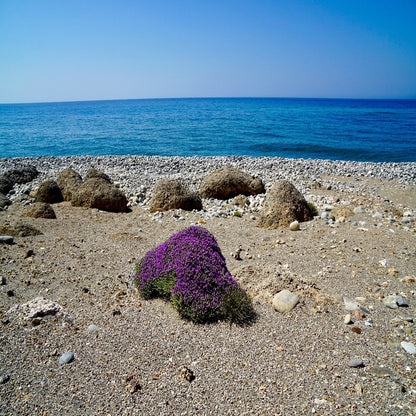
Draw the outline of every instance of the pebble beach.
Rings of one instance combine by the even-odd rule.
[[[20,165],[34,165],[41,174],[29,184],[16,185],[8,196],[14,204],[0,213],[0,222],[24,222],[43,232],[39,236],[15,237],[14,245],[1,245],[0,315],[2,319],[0,345],[0,415],[197,415],[413,415],[416,411],[416,304],[416,163],[376,163],[266,157],[73,156],[0,159],[0,173]],[[224,321],[200,326],[181,319],[169,303],[159,299],[143,301],[130,283],[135,264],[146,252],[191,224],[204,226],[216,237],[231,273],[253,298],[257,316],[249,326],[236,326]],[[127,196],[130,213],[113,213],[71,206],[67,201],[53,205],[57,220],[22,218],[32,194],[44,179],[54,179],[67,166],[84,175],[92,166],[106,173]],[[203,178],[215,169],[232,166],[263,179],[267,193],[249,197],[250,204],[244,208],[233,206],[231,202],[204,198],[202,211],[148,212],[155,183],[162,178],[179,178],[196,192]],[[319,212],[312,221],[301,223],[298,232],[289,229],[265,230],[256,226],[269,188],[280,179],[289,180]],[[284,288],[298,295],[301,302],[285,315],[273,309],[270,299]],[[39,297],[56,304],[54,313],[28,320],[23,305]]]

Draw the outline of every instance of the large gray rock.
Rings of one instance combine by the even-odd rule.
[[[100,171],[95,168],[90,168],[87,172],[85,178],[85,180],[93,178],[99,178],[104,180],[109,183],[112,183],[112,181],[110,177],[106,174],[104,172]]]
[[[201,199],[198,194],[191,192],[186,185],[179,180],[173,179],[174,180],[162,179],[156,183],[150,206],[150,212],[163,211],[174,209],[181,209],[189,211],[194,209],[199,210],[203,209]]]
[[[127,210],[127,198],[123,192],[105,179],[98,177],[91,177],[87,179],[80,185],[72,196],[72,205],[90,208],[95,208],[106,211],[117,212],[123,212]]]
[[[312,220],[313,216],[308,206],[306,201],[299,191],[290,182],[283,180],[275,183],[267,194],[264,207],[260,215],[260,219],[258,223],[258,227],[273,229],[281,227],[287,227],[294,221],[302,222]]]
[[[37,202],[29,206],[23,214],[23,216],[28,217],[35,218],[56,219],[56,215],[54,210],[53,209],[50,204],[45,203],[41,202]]]
[[[10,205],[13,203],[2,193],[0,193],[0,208],[5,208],[5,207]]]
[[[7,235],[16,237],[20,237],[35,236],[43,233],[30,225],[19,222],[15,223],[12,223],[6,220],[0,223],[0,235]]]
[[[73,198],[71,197],[82,183],[82,177],[75,171],[71,168],[66,168],[59,174],[56,182],[61,190],[63,197],[65,201],[69,201]]]
[[[202,198],[212,198],[224,200],[240,195],[255,195],[264,192],[264,185],[260,178],[254,177],[246,173],[234,168],[226,167],[215,171],[203,179],[201,183],[199,192]]]
[[[30,182],[36,178],[39,174],[35,166],[24,166],[18,168],[7,170],[3,175],[3,177],[9,180],[13,184],[22,184]]]
[[[36,202],[51,203],[58,203],[63,201],[62,193],[58,185],[55,181],[49,180],[45,180],[39,187],[35,198]]]
[[[0,177],[0,193],[5,195],[13,188],[14,184],[11,180],[3,175],[1,176]]]

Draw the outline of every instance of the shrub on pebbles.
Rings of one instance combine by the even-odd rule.
[[[168,241],[149,251],[143,259],[136,264],[136,274],[133,281],[141,294],[145,299],[156,297],[170,298],[174,307],[178,310],[181,316],[196,322],[205,322],[225,318],[241,323],[250,319],[255,315],[251,300],[245,292],[232,277],[226,266],[225,260],[213,235],[203,228],[196,226],[191,227],[173,235]]]

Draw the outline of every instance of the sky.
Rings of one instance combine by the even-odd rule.
[[[202,97],[300,97],[323,98],[416,98],[416,0],[162,0],[0,0],[0,103],[95,100],[112,99]]]

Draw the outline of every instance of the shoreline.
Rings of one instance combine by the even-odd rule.
[[[11,200],[17,199],[24,194],[28,194],[39,186],[41,182],[47,179],[55,179],[64,168],[71,167],[83,177],[91,166],[105,172],[126,195],[130,207],[138,205],[145,209],[149,208],[151,198],[156,182],[163,178],[182,180],[193,191],[198,192],[202,179],[215,170],[223,167],[230,166],[261,178],[267,191],[277,180],[285,179],[293,183],[309,202],[313,203],[322,211],[326,204],[314,196],[314,188],[319,187],[348,194],[347,201],[354,194],[359,195],[365,193],[371,196],[377,196],[384,187],[394,188],[393,192],[409,192],[416,189],[416,162],[388,163],[337,161],[314,159],[292,159],[276,157],[218,156],[195,157],[135,156],[128,155],[96,156],[76,156],[0,159],[0,172],[21,165],[34,165],[40,174],[31,184],[16,185]],[[206,217],[218,216],[218,213],[232,215],[233,211],[229,207],[230,201],[204,200],[203,209],[206,213]],[[251,207],[248,212],[257,212],[262,209],[265,193],[250,197]]]
[[[416,162],[370,162],[321,159],[289,158],[263,156],[259,157],[243,156],[172,156],[120,155],[83,155],[81,156],[51,156],[29,157],[0,158],[0,171],[6,170],[16,165],[27,164],[32,164],[44,170],[52,171],[65,167],[78,166],[82,169],[100,166],[111,169],[117,174],[118,169],[133,167],[137,169],[138,165],[148,169],[154,162],[158,168],[162,167],[162,173],[166,173],[167,164],[171,164],[171,171],[191,165],[197,169],[218,165],[222,167],[228,165],[243,169],[245,165],[250,171],[257,170],[283,169],[285,171],[292,168],[304,168],[311,171],[312,175],[324,175],[345,176],[356,175],[389,180],[400,179],[405,183],[416,183]]]

